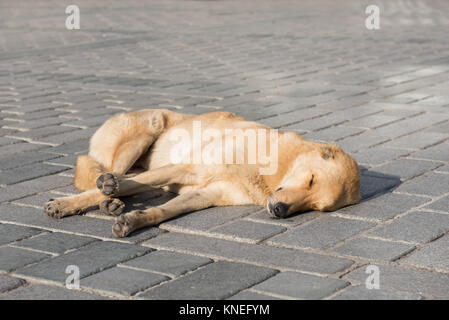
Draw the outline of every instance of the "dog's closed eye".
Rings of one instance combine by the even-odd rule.
[[[314,182],[314,176],[313,174],[309,183],[309,188],[311,188]]]

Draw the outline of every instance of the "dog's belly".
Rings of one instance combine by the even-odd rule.
[[[147,169],[155,169],[170,164],[220,165],[225,166],[231,164],[238,164],[259,166],[259,161],[258,152],[259,140],[263,138],[268,144],[270,140],[270,132],[268,128],[250,121],[238,121],[230,119],[203,119],[199,117],[184,121],[164,132],[159,137],[150,148],[143,160],[142,166]],[[272,150],[268,146],[265,155],[267,158]]]

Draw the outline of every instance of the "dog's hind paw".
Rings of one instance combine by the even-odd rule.
[[[125,204],[120,200],[116,198],[112,199],[107,199],[101,202],[99,208],[100,206],[100,211],[109,215],[118,216],[122,213],[124,208],[125,208]]]
[[[117,237],[121,238],[125,237],[133,231],[134,231],[134,217],[133,212],[131,212],[126,214],[118,216],[115,221],[115,222],[112,228],[112,233]]]
[[[56,199],[50,199],[44,206],[44,212],[48,214],[51,217],[60,219],[66,216],[81,214],[83,210],[76,209],[70,210],[63,200]]]
[[[117,194],[119,190],[119,184],[118,179],[116,175],[112,173],[106,173],[99,176],[96,182],[96,184],[98,188],[104,195],[108,196],[112,196]]]

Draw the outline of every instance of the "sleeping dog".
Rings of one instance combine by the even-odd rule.
[[[137,229],[158,224],[179,215],[213,206],[241,205],[252,204],[266,206],[269,215],[275,218],[284,218],[294,213],[311,210],[332,211],[360,201],[360,174],[357,163],[338,146],[308,141],[295,133],[277,131],[227,112],[217,112],[198,115],[182,114],[163,109],[148,109],[115,116],[106,121],[91,138],[89,155],[78,157],[74,182],[75,187],[83,192],[78,195],[52,200],[45,204],[44,210],[51,217],[60,218],[81,213],[97,204],[104,213],[116,216],[112,231],[115,236],[124,237]],[[154,189],[161,188],[179,195],[164,204],[143,210],[136,210],[123,214],[124,204],[119,198]]]

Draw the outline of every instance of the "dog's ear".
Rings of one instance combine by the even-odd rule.
[[[325,145],[320,147],[320,153],[322,158],[326,160],[335,158],[335,154],[338,152],[338,148],[337,146],[329,145]]]

